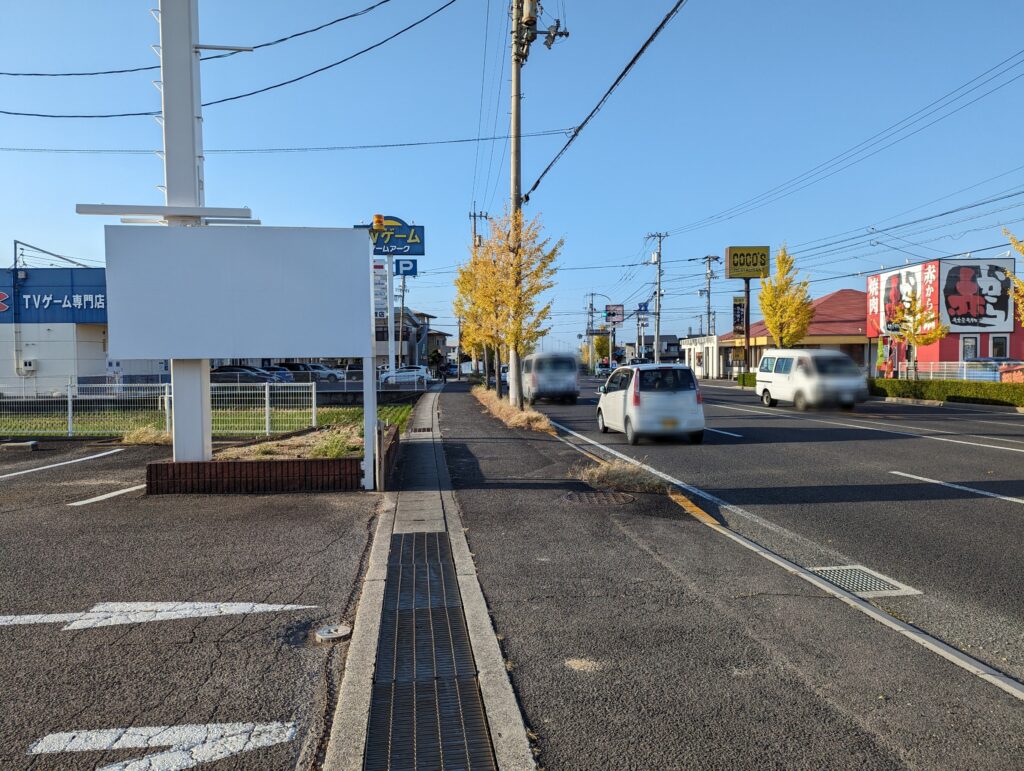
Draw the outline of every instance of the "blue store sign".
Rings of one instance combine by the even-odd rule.
[[[374,256],[386,256],[390,254],[397,256],[425,256],[425,226],[410,225],[397,217],[385,216],[384,221],[385,230],[381,232],[370,230],[370,234]]]
[[[23,268],[0,271],[0,323],[107,323],[107,300],[105,268]]]

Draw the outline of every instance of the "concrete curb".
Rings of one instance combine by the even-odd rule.
[[[482,591],[476,573],[475,565],[465,535],[460,509],[453,492],[449,471],[444,457],[439,426],[439,411],[436,407],[438,397],[433,395],[434,405],[433,435],[435,439],[435,456],[440,484],[442,502],[447,522],[453,560],[455,564],[471,646],[498,768],[504,771],[532,771],[536,766],[517,699],[513,690]]]
[[[949,402],[938,400],[915,399],[906,397],[872,396],[868,400],[874,401],[921,406],[946,407],[953,409],[974,409],[995,414],[1024,414],[1024,407],[1020,407],[984,404],[968,402]]]
[[[383,493],[378,521],[363,583],[337,704],[330,729],[330,737],[323,765],[325,771],[356,771],[363,768],[363,762],[384,593],[391,536],[397,505],[397,493]]]

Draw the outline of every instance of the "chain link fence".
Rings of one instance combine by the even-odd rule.
[[[173,396],[170,384],[70,384],[61,389],[28,390],[0,382],[0,436],[120,436],[132,430],[143,428],[170,431],[173,424]],[[213,435],[218,436],[268,435],[299,430],[317,426],[316,383],[259,383],[255,384],[211,384],[211,397]]]

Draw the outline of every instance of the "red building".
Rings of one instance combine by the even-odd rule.
[[[980,358],[1024,360],[1024,330],[1016,316],[1010,289],[1011,282],[1008,274],[1015,271],[1015,260],[1011,257],[935,260],[906,266],[867,277],[867,334],[875,344],[876,363],[879,369],[897,372],[907,365],[906,347],[896,342],[890,334],[895,328],[890,320],[896,307],[907,304],[914,294],[949,327],[950,333],[939,342],[919,348],[917,359],[923,371],[940,364],[957,363]]]

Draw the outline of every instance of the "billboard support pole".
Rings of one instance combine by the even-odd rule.
[[[387,301],[386,305],[387,315],[388,341],[388,352],[387,367],[390,372],[395,372],[395,336],[396,332],[394,311],[393,260],[393,254],[389,251],[386,260],[387,282]]]
[[[202,131],[198,37],[198,0],[161,0],[159,19],[166,205],[171,206],[198,207],[204,206]],[[212,421],[208,359],[172,360],[170,364],[175,413],[172,424],[174,461],[205,461],[212,458]],[[201,217],[166,217],[168,226],[202,225]]]
[[[750,277],[744,279],[744,347],[744,363],[745,361],[744,373],[750,373],[752,365],[752,360],[750,346]]]

